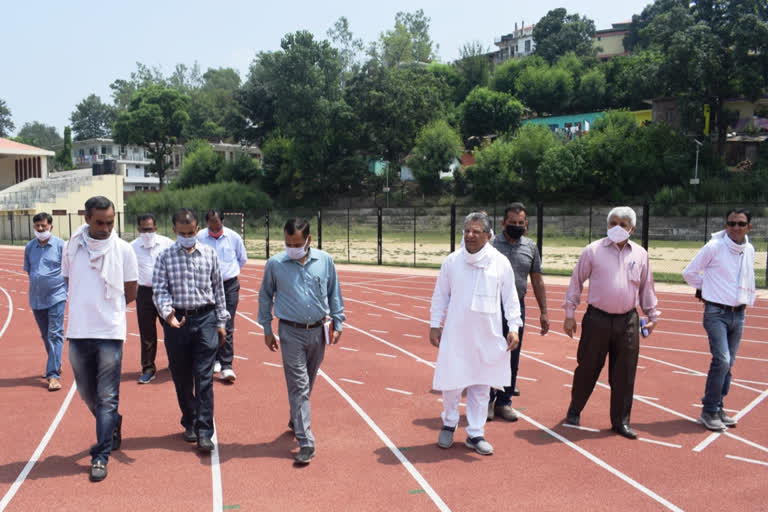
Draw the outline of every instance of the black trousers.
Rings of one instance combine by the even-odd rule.
[[[636,310],[621,314],[608,314],[590,305],[582,320],[582,335],[578,345],[577,359],[578,365],[574,373],[570,411],[579,414],[586,404],[593,390],[604,365],[607,354],[609,359],[609,381],[611,389],[610,414],[612,426],[629,425],[639,350],[639,318]]]
[[[226,333],[226,341],[218,350],[216,358],[221,364],[222,369],[230,369],[233,367],[234,351],[234,342],[233,338],[234,330],[235,318],[239,300],[240,283],[237,277],[224,281],[224,288],[226,308],[230,315],[230,319],[226,323],[225,327]]]
[[[152,298],[153,292],[151,287],[139,286],[136,298],[136,309],[140,336],[142,373],[156,373],[156,368],[155,363],[157,348],[157,320],[159,317]]]

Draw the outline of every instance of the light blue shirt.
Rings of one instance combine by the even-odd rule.
[[[67,299],[67,288],[65,279],[62,275],[61,268],[62,255],[65,242],[60,238],[52,235],[44,246],[35,238],[25,246],[23,270],[29,274],[29,301],[31,309],[36,310],[47,309]]]
[[[284,250],[267,261],[259,293],[259,302],[258,321],[263,327],[266,334],[272,334],[271,324],[273,299],[275,316],[281,319],[299,323],[316,323],[330,316],[334,324],[334,330],[341,331],[345,316],[343,312],[343,303],[334,263],[330,255],[320,249],[310,248],[306,261],[302,264],[289,258]]]
[[[229,228],[223,227],[223,234],[217,239],[211,236],[207,228],[200,231],[197,236],[199,241],[215,249],[219,260],[223,282],[237,277],[240,273],[240,269],[246,264],[247,260],[246,250],[241,236]]]

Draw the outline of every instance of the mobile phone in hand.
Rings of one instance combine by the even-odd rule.
[[[642,318],[640,322],[641,328],[641,333],[643,337],[647,337],[649,334],[648,329],[644,328],[647,323],[647,319],[643,318]]]

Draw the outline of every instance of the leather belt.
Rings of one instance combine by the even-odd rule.
[[[175,308],[176,313],[180,314],[183,316],[197,316],[214,310],[215,306],[214,304],[207,304],[196,308],[191,308],[187,309]]]
[[[715,306],[729,312],[740,312],[745,310],[746,306],[744,303],[738,306],[730,306],[717,303],[709,301],[704,301],[710,305]]]
[[[590,309],[595,312],[605,316],[614,317],[621,317],[626,316],[637,310],[634,309],[630,310],[624,313],[609,313],[598,308],[590,304],[589,306],[588,304],[588,309]]]
[[[223,283],[225,286],[237,280],[239,278],[236,276],[232,278],[227,280],[224,280]]]
[[[311,329],[319,327],[323,325],[324,321],[325,320],[321,320],[315,323],[299,323],[287,320],[281,319],[280,318],[280,322],[292,327],[302,329]]]

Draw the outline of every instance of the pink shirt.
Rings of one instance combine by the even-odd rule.
[[[651,322],[655,322],[661,313],[656,308],[658,302],[654,290],[654,284],[648,254],[640,245],[630,241],[621,249],[607,238],[603,238],[588,245],[582,252],[572,275],[564,306],[567,318],[572,318],[579,303],[584,281],[589,280],[587,303],[610,314],[622,314],[636,308],[639,304]]]

